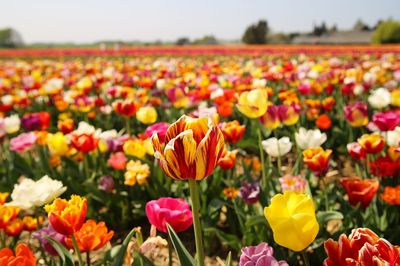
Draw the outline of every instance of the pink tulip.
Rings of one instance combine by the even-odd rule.
[[[112,154],[108,160],[108,165],[112,167],[113,169],[118,170],[124,170],[126,166],[126,162],[127,160],[123,152],[119,152]]]
[[[150,223],[154,226],[160,231],[165,233],[168,232],[166,224],[168,223],[176,232],[181,232],[186,230],[192,225],[193,221],[192,216],[192,212],[188,203],[183,199],[178,198],[174,198],[164,197],[166,198],[161,198],[147,202],[146,207],[146,214]]]
[[[145,132],[145,134],[149,139],[156,132],[161,142],[164,142],[165,137],[167,129],[171,125],[165,122],[158,122],[160,123],[156,123],[148,127]]]
[[[27,133],[23,133],[18,136],[11,139],[10,142],[10,150],[12,151],[23,152],[25,151],[34,145],[37,138],[37,136],[35,133],[31,132]]]
[[[382,131],[391,131],[395,129],[400,123],[400,115],[395,112],[391,111],[387,112],[380,112],[373,115],[372,120],[372,121],[375,125],[377,127]]]

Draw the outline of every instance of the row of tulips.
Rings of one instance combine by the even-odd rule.
[[[75,260],[80,264],[152,264],[149,260],[159,248],[168,247],[170,256],[164,263],[173,263],[172,252],[173,247],[182,265],[205,265],[205,255],[226,257],[226,265],[237,259],[240,265],[324,264],[329,265],[394,265],[400,263],[396,244],[400,231],[397,227],[399,198],[400,143],[400,67],[398,55],[388,54],[358,55],[340,57],[308,56],[276,56],[253,58],[240,56],[211,58],[145,57],[121,59],[79,59],[67,61],[4,61],[0,66],[0,203],[0,265],[73,264]],[[146,228],[148,223],[152,226],[149,234],[136,227],[128,234],[134,225]]]

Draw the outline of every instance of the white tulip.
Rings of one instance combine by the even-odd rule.
[[[325,133],[320,133],[322,132],[318,129],[310,130],[304,129],[306,128],[301,127],[298,132],[295,133],[295,139],[297,144],[301,149],[316,148],[321,146],[327,139],[327,137]]]
[[[399,147],[400,137],[400,127],[396,127],[393,131],[387,131],[386,134],[386,140],[388,145],[390,146]]]
[[[376,90],[374,90],[368,98],[368,101],[370,105],[374,108],[379,109],[381,109],[388,106],[391,102],[391,94],[387,89],[382,87]]]
[[[8,117],[4,118],[4,126],[5,130],[8,134],[12,134],[17,132],[18,131],[19,131],[21,123],[19,116],[16,114]]]
[[[289,138],[287,137],[283,137],[278,140],[278,139],[274,137],[266,140],[262,141],[262,145],[264,149],[267,154],[273,157],[278,157],[286,155],[291,149],[292,148],[292,144]]]
[[[23,179],[19,184],[14,185],[14,189],[11,195],[12,201],[6,205],[18,206],[25,210],[29,209],[33,207],[41,207],[51,202],[65,192],[67,188],[63,186],[62,182],[55,180],[51,179],[47,175],[36,181],[28,178]]]

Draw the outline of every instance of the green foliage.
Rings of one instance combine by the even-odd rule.
[[[263,20],[260,20],[257,24],[253,24],[248,27],[245,32],[242,38],[242,41],[247,44],[263,44],[267,43],[267,35],[269,30],[268,27],[267,21]]]
[[[400,21],[388,20],[388,21],[381,22],[375,31],[374,32],[372,38],[372,42],[376,44],[395,43],[400,43]]]
[[[15,48],[20,46],[23,44],[22,39],[19,33],[11,28],[0,29],[0,47],[11,48]]]

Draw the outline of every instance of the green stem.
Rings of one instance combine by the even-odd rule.
[[[168,251],[169,257],[169,264],[167,265],[171,266],[173,265],[172,252],[173,246],[172,248],[172,243],[169,237],[167,237],[168,241],[168,249],[169,253]]]
[[[262,134],[260,126],[258,129],[259,154],[260,153],[261,164],[262,168],[261,167],[262,175],[262,181],[264,186],[263,190],[265,191],[266,199],[267,197],[267,202],[269,202],[269,197],[268,184],[268,180],[266,176],[265,169],[265,164],[264,151],[262,145]]]
[[[76,254],[78,258],[78,264],[79,266],[83,266],[84,265],[83,263],[82,256],[80,251],[75,237],[73,233],[71,236],[71,237],[73,244],[74,249]]]
[[[190,195],[192,204],[193,222],[194,227],[195,239],[197,255],[197,266],[204,266],[204,254],[202,238],[201,224],[199,215],[200,213],[200,203],[198,190],[197,181],[195,180],[190,179],[189,181]]]
[[[86,260],[87,266],[90,266],[91,265],[90,252],[88,252],[90,251],[86,252]]]
[[[308,257],[305,250],[301,251],[301,253],[303,258],[304,264],[306,266],[310,266],[310,264],[308,258]]]
[[[126,129],[129,136],[131,135],[130,119],[130,117],[126,117]]]

